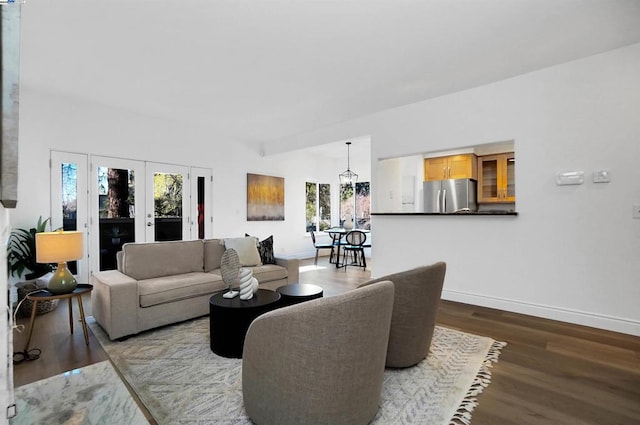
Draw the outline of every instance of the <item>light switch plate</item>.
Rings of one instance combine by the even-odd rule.
[[[606,183],[610,182],[610,174],[608,170],[598,170],[593,173],[593,182],[596,183]]]
[[[637,205],[633,205],[632,218],[636,219],[640,219],[640,204],[635,204]]]

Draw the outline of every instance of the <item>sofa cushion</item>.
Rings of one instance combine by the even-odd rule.
[[[226,249],[234,249],[237,253],[239,257],[241,266],[251,267],[254,266],[258,266],[262,264],[260,258],[257,247],[257,239],[252,237],[242,237],[240,238],[230,238],[224,239],[224,242]]]
[[[137,280],[141,280],[186,273],[203,271],[204,245],[200,239],[193,241],[182,241],[139,243],[128,243],[123,245],[123,273]]]
[[[211,273],[195,272],[184,274],[153,278],[139,281],[138,288],[140,307],[146,307],[191,298],[203,295],[209,295],[223,290],[227,288],[220,276]]]
[[[204,271],[207,272],[220,268],[222,255],[224,254],[225,248],[220,239],[209,239],[204,241]]]
[[[268,264],[265,265],[253,267],[253,276],[257,279],[259,283],[264,283],[268,282],[287,278],[288,272],[286,268],[276,265]]]

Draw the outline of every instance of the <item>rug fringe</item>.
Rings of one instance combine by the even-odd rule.
[[[497,362],[502,350],[507,344],[506,342],[494,341],[491,346],[480,369],[477,374],[470,388],[461,402],[456,412],[448,425],[470,425],[472,413],[478,404],[476,397],[491,383],[491,370],[492,364]]]

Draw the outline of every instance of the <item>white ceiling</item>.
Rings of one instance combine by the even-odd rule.
[[[23,5],[22,36],[22,84],[30,89],[96,102],[159,118],[203,126],[214,138],[259,145],[379,111],[458,91],[616,48],[640,42],[640,0],[627,0],[261,0],[33,0]]]

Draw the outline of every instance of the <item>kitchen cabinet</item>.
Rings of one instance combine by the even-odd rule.
[[[424,159],[424,180],[429,181],[449,179],[463,179],[468,178],[477,179],[477,157],[473,154],[456,155]]]
[[[512,151],[511,153],[505,153],[478,157],[478,203],[508,203],[515,202],[515,156]]]

